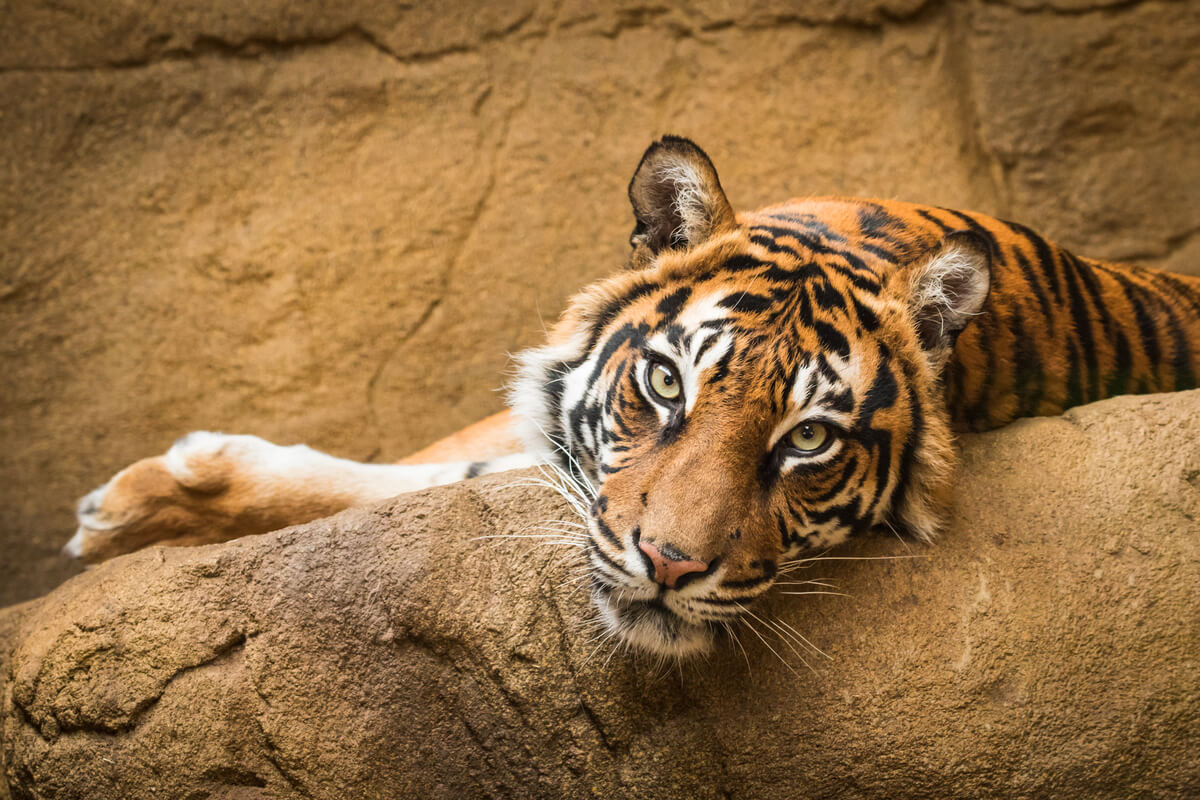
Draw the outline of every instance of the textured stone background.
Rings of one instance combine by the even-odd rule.
[[[534,342],[574,289],[620,264],[631,222],[623,190],[644,146],[664,131],[691,135],[712,153],[734,205],[744,207],[805,193],[874,194],[977,209],[1021,220],[1086,253],[1195,271],[1200,263],[1200,3],[1055,0],[953,3],[917,0],[762,0],[745,4],[699,0],[686,13],[649,3],[513,0],[473,8],[445,0],[407,8],[370,0],[337,4],[0,0],[0,553],[0,605],[39,594],[74,571],[56,553],[71,532],[73,500],[134,459],[164,451],[179,434],[197,427],[258,434],[283,443],[302,441],[348,457],[389,460],[500,407],[506,353]]]

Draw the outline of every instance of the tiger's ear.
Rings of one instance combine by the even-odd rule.
[[[990,242],[975,231],[963,230],[948,233],[933,253],[909,268],[907,276],[906,296],[921,346],[930,356],[935,367],[940,369],[950,354],[958,335],[975,316],[981,313],[989,292],[992,256]]]
[[[734,213],[726,197],[713,164],[706,154],[690,140],[675,136],[665,136],[647,149],[630,183],[628,192],[636,220],[636,226],[630,238],[634,267],[645,266],[657,254],[668,249],[686,249],[696,246],[719,231],[736,225]]]

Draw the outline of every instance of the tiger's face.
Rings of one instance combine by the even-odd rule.
[[[544,453],[594,486],[587,550],[595,603],[605,624],[627,642],[660,655],[682,657],[709,649],[717,629],[736,618],[773,584],[783,559],[825,548],[884,523],[902,526],[921,538],[932,536],[954,456],[938,377],[957,332],[982,305],[987,293],[987,256],[969,238],[952,236],[919,254],[920,243],[911,243],[909,265],[884,264],[837,229],[837,209],[818,217],[786,205],[735,218],[707,156],[687,140],[667,138],[647,151],[629,189],[636,217],[631,268],[593,286],[574,299],[546,346],[524,353],[512,403]]]

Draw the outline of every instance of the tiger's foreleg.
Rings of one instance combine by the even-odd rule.
[[[163,456],[141,459],[80,500],[77,510],[78,530],[64,548],[66,554],[93,563],[154,544],[187,545],[208,544],[310,521],[351,507],[376,503],[397,495],[492,472],[533,465],[536,460],[521,453],[502,452],[495,440],[476,439],[477,452],[486,457],[422,463],[368,464],[337,458],[302,445],[280,446],[254,436],[196,432],[182,438]],[[441,455],[473,453],[470,438],[459,435],[458,447],[442,448]]]

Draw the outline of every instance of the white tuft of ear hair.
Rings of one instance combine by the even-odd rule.
[[[908,297],[919,338],[923,347],[932,353],[949,349],[958,334],[973,318],[982,312],[990,287],[990,251],[987,243],[977,234],[967,231],[949,233],[938,250],[928,260],[910,272]]]
[[[707,191],[705,178],[695,166],[683,160],[666,160],[655,168],[654,178],[663,185],[671,187],[670,194],[674,215],[679,223],[669,238],[673,245],[689,246],[704,240],[711,234],[715,221],[711,218],[710,209],[716,205],[716,201]]]

